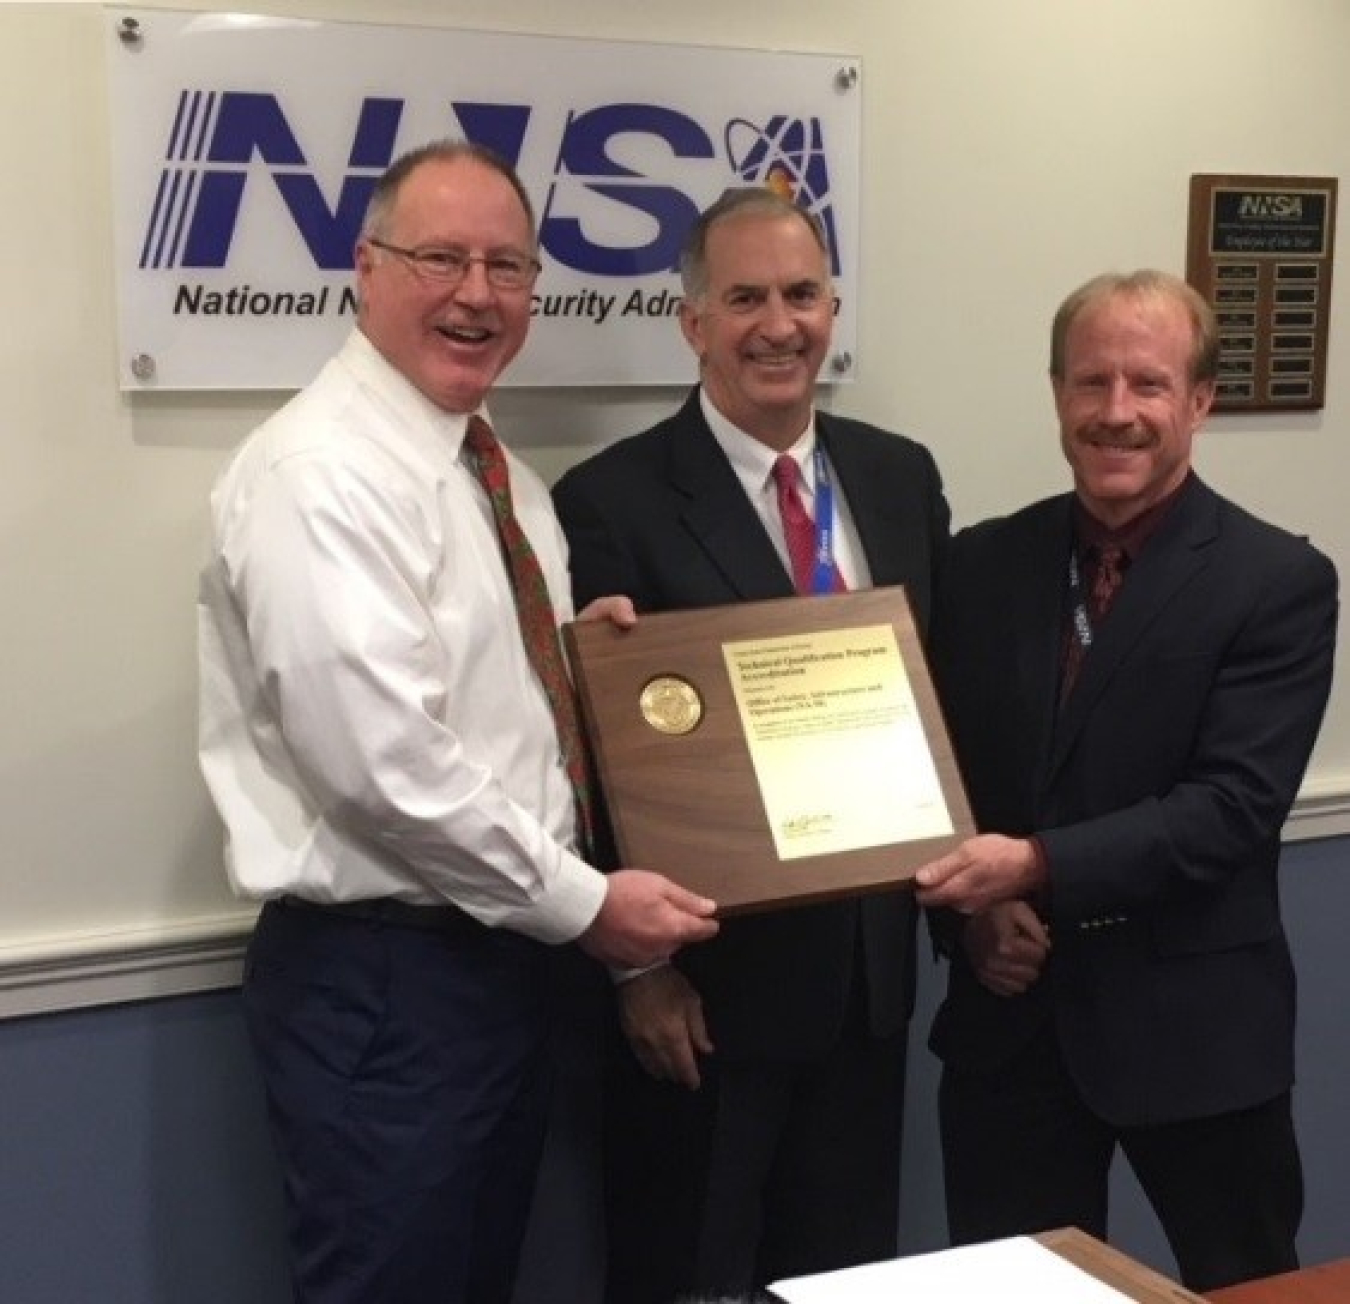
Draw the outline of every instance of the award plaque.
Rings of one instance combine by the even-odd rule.
[[[1213,408],[1216,412],[1318,409],[1324,404],[1338,181],[1333,177],[1250,176],[1201,174],[1191,177],[1187,279],[1214,307],[1220,327],[1220,361]]]
[[[622,864],[657,870],[717,902],[722,913],[745,912],[903,885],[919,866],[951,849],[974,829],[944,723],[904,591],[894,586],[826,596],[780,599],[640,616],[635,628],[620,630],[607,621],[572,622],[563,631]]]

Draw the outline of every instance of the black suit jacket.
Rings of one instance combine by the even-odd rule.
[[[599,595],[627,594],[641,611],[654,612],[792,595],[792,580],[701,413],[697,389],[674,416],[601,452],[563,476],[553,494],[569,542],[574,593],[578,608]],[[726,920],[717,939],[684,952],[677,960],[703,998],[711,1035],[721,1056],[793,1058],[816,1054],[832,1043],[842,1023],[857,959],[860,910],[870,1022],[878,1036],[897,1030],[908,1017],[913,1001],[914,908],[908,893],[887,893],[862,902],[844,901]],[[945,551],[950,519],[934,460],[922,445],[872,427],[819,413],[816,427],[855,521],[874,585],[904,584],[921,625],[930,609],[933,573]]]
[[[978,825],[986,831],[1040,836],[1050,866],[1051,957],[1038,985],[1023,997],[998,998],[979,986],[956,947],[948,997],[935,1023],[931,1045],[948,1064],[990,1070],[1016,1053],[1048,1017],[1054,1019],[1066,1064],[1090,1108],[1119,1126],[1175,1121],[1252,1106],[1287,1090],[1293,1079],[1294,976],[1279,913],[1277,871],[1281,831],[1319,728],[1330,686],[1337,608],[1332,564],[1304,541],[1255,519],[1192,477],[1132,566],[1061,710],[1056,703],[1065,628],[1072,503],[1067,494],[965,532],[954,542],[934,637],[935,667]]]

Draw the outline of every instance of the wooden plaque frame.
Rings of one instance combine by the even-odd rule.
[[[953,848],[975,829],[952,748],[905,593],[899,586],[825,596],[769,600],[640,616],[636,627],[621,631],[607,621],[574,622],[563,631],[622,863],[658,870],[718,902],[722,914],[731,914],[890,888],[908,883],[917,867]],[[792,859],[779,859],[723,651],[724,644],[833,630],[861,629],[891,625],[954,830],[950,835]],[[696,725],[681,733],[664,733],[645,718],[640,704],[645,687],[671,677],[696,686],[703,714]]]
[[[1320,409],[1324,407],[1338,181],[1333,177],[1196,174],[1190,180],[1187,279],[1213,307],[1220,323],[1220,359],[1213,411],[1220,412]]]

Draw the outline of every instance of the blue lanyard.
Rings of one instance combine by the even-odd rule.
[[[836,571],[833,553],[834,519],[832,482],[822,446],[817,437],[813,453],[815,484],[815,537],[812,591],[816,594],[827,594],[833,592]]]

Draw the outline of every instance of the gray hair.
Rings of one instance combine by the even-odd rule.
[[[423,164],[439,161],[472,160],[499,174],[511,185],[520,201],[532,233],[536,230],[536,220],[531,200],[514,168],[500,155],[489,148],[467,141],[447,138],[431,142],[410,150],[396,159],[376,182],[367,206],[361,230],[362,238],[385,236],[402,184]]]
[[[707,243],[711,229],[720,222],[736,217],[795,218],[805,223],[822,252],[829,256],[828,242],[822,225],[816,217],[769,187],[756,186],[727,189],[717,201],[702,213],[689,230],[679,259],[679,268],[684,296],[690,302],[701,300],[706,295],[708,286]]]

